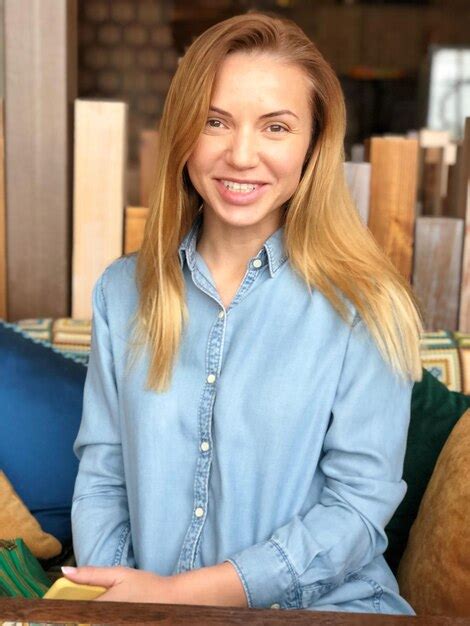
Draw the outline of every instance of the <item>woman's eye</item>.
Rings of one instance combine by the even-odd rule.
[[[220,120],[216,119],[209,119],[208,121],[207,119],[206,125],[210,128],[216,129],[221,128],[224,126],[222,122]]]
[[[268,127],[270,130],[276,134],[282,133],[283,132],[287,132],[287,128],[279,124],[273,124]]]

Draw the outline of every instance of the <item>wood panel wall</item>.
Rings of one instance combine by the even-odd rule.
[[[5,33],[5,98],[6,172],[8,300],[8,319],[13,320],[31,317],[59,317],[68,315],[70,310],[70,266],[72,170],[72,124],[73,102],[76,96],[76,39],[77,11],[76,0],[4,0]]]

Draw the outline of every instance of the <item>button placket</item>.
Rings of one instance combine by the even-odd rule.
[[[199,424],[199,447],[200,453],[197,460],[194,486],[193,507],[193,514],[182,547],[176,571],[187,571],[193,568],[196,558],[197,549],[207,512],[208,502],[208,487],[212,458],[211,431],[214,401],[215,403],[216,383],[220,370],[220,363],[223,352],[225,322],[222,318],[218,318],[210,331],[206,362],[206,379],[198,412]]]

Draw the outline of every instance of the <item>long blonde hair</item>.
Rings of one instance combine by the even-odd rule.
[[[308,289],[315,288],[324,294],[345,321],[350,321],[345,297],[355,306],[383,356],[401,377],[420,380],[422,370],[419,352],[419,338],[422,328],[420,316],[411,290],[361,222],[346,185],[343,168],[344,155],[343,146],[346,123],[344,97],[335,73],[303,31],[292,21],[259,12],[252,12],[217,23],[197,38],[181,60],[168,92],[160,125],[159,158],[142,247],[138,253],[136,275],[139,292],[139,304],[133,320],[132,364],[143,345],[151,351],[147,387],[159,393],[168,389],[188,314],[185,297],[185,286],[178,253],[179,245],[195,219],[201,201],[188,176],[186,163],[206,123],[215,76],[219,65],[228,54],[241,51],[269,53],[304,70],[312,83],[313,129],[311,147],[298,188],[288,204],[285,214],[284,243],[290,264],[305,282]]]

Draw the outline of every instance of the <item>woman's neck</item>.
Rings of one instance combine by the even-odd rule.
[[[253,257],[257,255],[266,240],[279,228],[280,224],[274,220],[270,223],[258,224],[251,228],[243,228],[231,227],[204,214],[198,235],[197,250],[211,271],[216,268],[226,274],[236,276],[245,272],[248,261]]]

